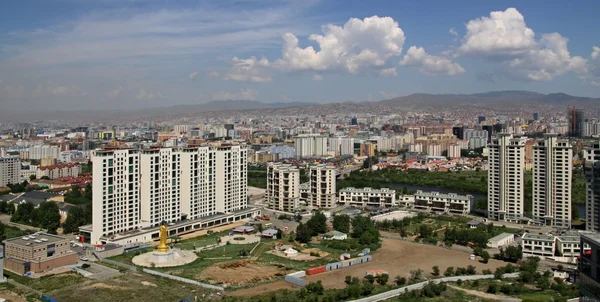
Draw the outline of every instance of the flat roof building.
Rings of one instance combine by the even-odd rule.
[[[5,248],[4,268],[16,274],[24,275],[28,272],[38,273],[68,265],[73,265],[77,263],[77,254],[70,250],[70,241],[66,238],[41,232],[30,235],[4,240]]]
[[[348,187],[339,191],[339,203],[361,207],[375,206],[376,207],[390,207],[396,205],[396,191],[388,188],[374,189],[369,187],[361,188]]]

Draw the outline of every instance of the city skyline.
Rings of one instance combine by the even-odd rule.
[[[490,4],[472,2],[458,9],[449,3],[434,1],[427,3],[343,3],[312,1],[295,2],[279,1],[270,2],[238,1],[217,2],[113,1],[100,2],[48,1],[43,3],[23,1],[16,3],[7,3],[2,15],[0,66],[0,103],[13,109],[44,107],[61,110],[148,108],[182,104],[199,104],[217,100],[255,100],[265,102],[284,102],[297,101],[322,103],[352,101],[375,101],[413,93],[473,93],[498,90],[527,90],[545,93],[559,92],[592,97],[600,95],[598,74],[600,59],[600,42],[589,39],[581,28],[593,27],[599,3],[591,1],[579,2],[577,6],[560,3],[549,4],[539,1]],[[12,13],[32,5],[40,8],[15,17]]]

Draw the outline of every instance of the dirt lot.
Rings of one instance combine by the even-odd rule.
[[[7,300],[5,301],[12,302],[26,302],[27,300],[18,294],[11,291],[7,289],[4,289],[0,290],[0,298],[3,298]]]
[[[345,287],[344,279],[346,275],[363,278],[366,270],[379,269],[384,269],[388,271],[392,279],[398,276],[409,277],[412,270],[422,269],[425,275],[430,275],[433,266],[438,265],[442,274],[448,266],[459,267],[466,267],[471,264],[476,267],[479,274],[484,269],[489,269],[493,271],[498,267],[506,266],[506,263],[495,260],[489,260],[489,263],[485,264],[475,261],[469,259],[470,254],[463,252],[451,250],[445,248],[392,239],[383,239],[383,244],[381,249],[373,253],[373,261],[369,263],[306,277],[306,281],[313,282],[321,280],[325,288],[341,288]]]
[[[484,269],[489,269],[493,271],[498,267],[506,266],[506,263],[492,259],[486,264],[469,260],[470,253],[461,252],[439,247],[392,239],[384,238],[382,248],[373,253],[373,261],[368,263],[311,276],[307,276],[305,279],[310,282],[321,281],[325,288],[345,288],[344,280],[346,275],[363,278],[366,270],[379,269],[384,269],[389,272],[391,280],[397,276],[402,276],[409,277],[412,270],[422,269],[425,276],[430,276],[433,266],[438,265],[442,274],[448,266],[459,267],[466,267],[470,265],[476,266],[478,274]],[[240,296],[254,294],[262,294],[282,289],[298,289],[298,287],[291,286],[283,281],[279,281],[269,284],[264,284],[248,289],[244,289],[229,293],[229,295]]]
[[[210,279],[211,283],[224,283],[230,285],[241,285],[252,282],[257,282],[274,278],[278,276],[284,276],[286,273],[284,269],[273,266],[265,266],[252,261],[246,261],[242,260],[240,261],[216,264],[205,269],[198,278]]]

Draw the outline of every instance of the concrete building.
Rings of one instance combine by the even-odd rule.
[[[371,157],[375,155],[375,144],[369,142],[365,142],[365,143],[360,144],[360,156],[364,156]]]
[[[42,145],[37,145],[29,148],[29,159],[38,160],[40,160],[44,158],[53,158],[58,159],[60,153],[60,149],[58,146]]]
[[[102,237],[109,238],[122,233],[158,226],[164,221],[170,223],[185,220],[192,220],[222,213],[226,214],[245,209],[247,205],[247,150],[240,146],[213,146],[211,147],[146,149],[96,150],[93,157],[93,213],[91,243],[99,243]]]
[[[305,134],[294,137],[294,146],[297,158],[315,157],[319,157],[323,156],[327,154],[327,137],[325,136],[310,134]]]
[[[40,161],[40,167],[56,165],[57,164],[57,160],[56,158],[48,157],[46,158],[42,158]]]
[[[21,169],[20,158],[16,156],[7,156],[5,157],[0,157],[0,187],[4,187],[8,184],[15,184],[20,183],[20,171]]]
[[[301,204],[308,205],[310,202],[311,195],[310,184],[311,184],[310,181],[309,182],[301,183],[299,186],[299,191],[300,197],[299,201]]]
[[[39,232],[31,235],[4,240],[5,248],[4,269],[20,275],[24,275],[28,272],[39,273],[56,268],[68,265],[73,265],[77,263],[77,253],[70,251],[70,243],[69,239],[54,235]]]
[[[437,212],[459,214],[468,214],[470,211],[470,205],[472,197],[471,195],[459,195],[454,193],[444,194],[437,192],[424,192],[419,190],[414,195],[414,209],[432,212]]]
[[[487,245],[491,248],[497,248],[506,246],[514,242],[515,240],[515,235],[510,233],[503,233],[489,239]]]
[[[300,170],[296,167],[288,164],[269,162],[267,169],[267,188],[265,194],[265,198],[269,208],[271,209],[288,212],[294,212],[298,206],[300,198]]]
[[[597,233],[593,234],[583,234],[580,239],[580,246],[590,245],[590,251],[581,251],[580,255],[579,264],[580,301],[587,302],[600,301],[600,234]]]
[[[499,133],[488,146],[489,151],[488,162],[489,166],[488,175],[488,219],[517,222],[522,218],[524,211],[524,198],[525,176],[524,148],[525,138],[513,138],[511,134],[503,133]]]
[[[36,172],[36,178],[40,179],[43,177],[47,177],[50,179],[55,179],[63,177],[78,177],[81,171],[80,165],[75,163],[69,164],[61,164],[49,166],[41,166]]]
[[[586,178],[586,230],[596,232],[600,232],[600,142],[597,141],[588,148],[584,149],[584,171]]]
[[[567,140],[559,140],[557,134],[545,134],[545,139],[538,142],[533,148],[533,192],[532,197],[533,201],[532,214],[534,221],[541,224],[566,229],[570,229],[571,223],[571,190],[572,168],[571,162],[572,156],[572,147]]]
[[[332,208],[336,203],[336,170],[334,164],[319,164],[317,165],[313,165],[309,167],[310,179],[310,191],[309,204],[317,208]]]
[[[329,147],[329,151],[331,151],[335,152],[336,156],[347,155],[353,155],[354,153],[354,138],[348,137],[333,137],[328,139]]]
[[[396,205],[396,191],[388,188],[374,189],[368,187],[362,188],[347,187],[339,191],[339,203],[349,205],[360,207],[367,207],[371,206],[380,207],[390,207]]]
[[[555,255],[555,236],[551,235],[543,235],[529,233],[525,233],[522,237],[521,243],[521,247],[524,255],[543,257],[551,257]]]
[[[460,158],[461,156],[461,149],[460,145],[456,144],[452,144],[448,146],[447,157],[452,158],[450,159]]]

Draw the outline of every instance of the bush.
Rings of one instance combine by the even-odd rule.
[[[454,268],[451,266],[452,267],[448,267],[444,273],[444,276],[447,277],[454,276]]]
[[[487,293],[494,294],[496,294],[498,290],[498,285],[495,283],[490,283],[487,290]]]
[[[320,257],[320,254],[317,252],[310,252],[310,256],[316,257]]]
[[[439,276],[440,272],[439,266],[435,265],[437,266],[433,266],[432,269],[432,275],[437,276]]]
[[[405,277],[396,276],[395,280],[393,281],[399,286],[405,285],[407,281]]]

